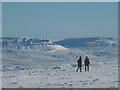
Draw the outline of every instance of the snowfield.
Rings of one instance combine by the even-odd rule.
[[[96,88],[100,87],[107,88],[117,88],[118,86],[117,68],[115,64],[112,65],[100,63],[100,65],[98,62],[98,65],[91,65],[90,70],[89,72],[85,72],[84,70],[81,72],[75,72],[77,68],[75,64],[73,62],[73,65],[71,60],[71,64],[67,64],[64,62],[65,63],[58,62],[62,65],[59,65],[59,66],[53,63],[49,64],[51,65],[49,66],[42,64],[41,68],[30,68],[24,69],[24,66],[22,66],[22,70],[12,71],[13,70],[9,71],[3,72],[3,87],[8,88],[8,87],[11,88],[37,88],[35,87],[40,88]],[[94,63],[94,64],[96,63],[92,62],[90,63]],[[97,67],[98,69],[95,68]]]
[[[87,48],[82,46],[83,47],[71,48],[67,48],[60,45],[57,45],[49,41],[40,39],[31,39],[27,38],[22,41],[24,39],[18,38],[14,38],[10,39],[7,38],[3,39],[4,43],[4,45],[2,48],[2,87],[7,88],[117,88],[118,86],[118,57],[117,46],[111,47],[111,42],[115,45],[116,41],[109,41],[107,39],[107,45],[108,45],[109,42],[110,44],[109,46],[103,45],[105,46],[103,48],[102,46],[96,47],[91,47]],[[91,64],[90,65],[90,70],[89,72],[84,70],[84,64],[85,56],[88,55]],[[78,61],[80,54],[82,58],[83,63],[82,72],[76,72],[77,66],[77,59]],[[94,41],[90,41],[88,42],[92,42]],[[30,40],[29,42],[27,41]]]

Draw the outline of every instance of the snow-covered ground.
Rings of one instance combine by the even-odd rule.
[[[40,50],[31,50],[33,49],[27,50],[21,50],[4,48],[3,50],[2,57],[2,83],[2,87],[7,88],[117,88],[118,86],[118,62],[117,51],[117,47],[107,47],[99,48],[101,47],[91,48],[83,48],[85,47],[79,48],[66,48],[59,45],[55,45],[49,44],[52,46],[52,50],[50,46],[48,50],[44,49]],[[82,72],[76,72],[77,66],[77,59],[78,61],[80,54],[82,57],[83,63],[84,61],[86,55],[88,55],[91,63],[89,72],[84,70],[84,62],[82,68]]]
[[[8,87],[13,88],[13,87],[16,88],[47,88],[84,88],[111,88],[118,87],[118,77],[117,68],[116,64],[111,64],[113,65],[101,63],[91,62],[94,65],[91,65],[90,70],[89,72],[85,72],[83,66],[83,71],[81,72],[75,72],[77,68],[74,62],[72,61],[69,62],[72,64],[68,64],[68,62],[64,62],[64,63],[56,61],[60,64],[50,63],[49,64],[51,65],[42,64],[40,68],[35,68],[33,67],[21,70],[13,71],[7,71],[3,72],[3,87],[8,88]],[[23,67],[24,69],[24,66]]]

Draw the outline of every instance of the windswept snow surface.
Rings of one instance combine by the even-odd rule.
[[[4,46],[0,48],[2,48],[2,87],[7,88],[117,88],[118,86],[118,57],[117,46],[111,47],[112,46],[100,47],[88,47],[88,48],[81,46],[83,47],[75,48],[66,48],[60,45],[57,45],[47,40],[38,39],[22,38],[11,38],[13,39],[8,38],[4,38],[3,40],[4,42]],[[90,70],[89,72],[84,70],[84,60],[86,55],[88,55],[90,59]],[[80,55],[82,56],[83,62],[82,72],[76,72],[77,66],[77,61]]]

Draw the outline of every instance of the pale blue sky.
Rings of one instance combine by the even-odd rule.
[[[2,31],[3,36],[15,36],[22,37],[20,36],[29,37],[42,38],[46,39],[50,39],[54,40],[67,38],[82,37],[94,37],[101,36],[99,37],[108,36],[117,36],[118,34],[118,9],[117,2],[110,2],[112,3],[107,2],[99,3],[101,2],[96,3],[92,2],[82,3],[84,2],[69,2],[71,3],[65,2],[61,3],[49,2],[46,3],[42,2],[34,2],[28,3],[30,2],[18,3],[5,3],[5,2],[1,5],[3,5],[2,10],[3,19],[2,21],[3,27]]]

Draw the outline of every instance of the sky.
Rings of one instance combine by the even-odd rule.
[[[13,37],[15,36],[20,37],[28,37],[39,38],[55,40],[63,39],[67,38],[86,37],[96,37],[113,36],[117,36],[118,34],[118,9],[117,2],[91,2],[15,2],[4,2],[2,5],[2,36],[6,36]]]

